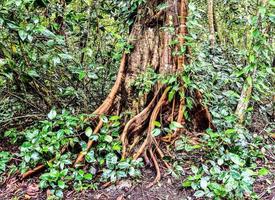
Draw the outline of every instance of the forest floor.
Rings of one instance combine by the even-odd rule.
[[[81,192],[77,192],[70,190],[64,191],[64,199],[77,200],[79,199],[84,200],[122,200],[126,199],[141,200],[189,200],[196,199],[192,196],[194,192],[190,189],[184,189],[180,186],[184,177],[177,179],[167,174],[162,178],[160,182],[151,188],[145,188],[155,177],[155,173],[149,169],[144,169],[142,177],[138,180],[123,180],[114,185],[103,188],[96,191],[88,190]],[[24,181],[20,181],[15,177],[7,177],[5,183],[0,186],[0,200],[23,199],[47,200],[48,191],[38,189],[38,176]],[[255,181],[254,189],[262,200],[275,200],[275,182],[271,187],[266,181],[267,177]],[[192,171],[187,168],[186,171]],[[165,170],[163,167],[161,171]],[[269,192],[267,188],[271,189]]]
[[[184,179],[191,174],[190,163],[185,163],[183,167],[185,174],[178,179],[167,173],[167,169],[163,166],[160,166],[163,175],[159,183],[150,188],[145,187],[155,179],[155,172],[153,167],[149,166],[144,167],[142,171],[142,176],[137,180],[126,179],[119,181],[115,184],[106,185],[100,188],[97,191],[89,190],[78,192],[71,190],[64,191],[64,199],[71,200],[79,200],[77,199],[86,200],[123,200],[127,199],[140,200],[191,200],[196,198],[193,195],[194,191],[182,188],[181,184]],[[38,186],[39,180],[39,173],[36,176],[22,181],[15,175],[11,176],[6,175],[3,180],[0,181],[0,200],[34,199],[37,200],[46,200],[50,192],[46,190],[40,190]],[[269,173],[267,176],[259,177],[254,184],[254,190],[258,195],[260,200],[275,200],[275,161],[274,152],[269,152],[266,163],[259,163],[257,165],[269,168]],[[260,118],[254,118],[253,123],[250,129],[252,133],[263,133],[265,125]],[[2,140],[0,143],[0,150],[8,151],[15,154],[18,150],[17,146],[9,145],[8,141]],[[269,144],[274,144],[274,140],[267,140]]]

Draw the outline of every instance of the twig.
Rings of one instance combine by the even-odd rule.
[[[34,114],[32,115],[27,115],[21,116],[10,118],[4,121],[1,121],[1,123],[5,123],[13,120],[25,118],[32,118],[42,116],[47,116],[43,114]]]

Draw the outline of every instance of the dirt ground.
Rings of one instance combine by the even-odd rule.
[[[114,200],[132,199],[137,200],[145,200],[149,199],[164,200],[192,199],[192,191],[182,189],[181,184],[182,180],[173,178],[173,177],[167,174],[164,175],[161,180],[158,184],[149,189],[146,187],[155,177],[154,171],[148,168],[143,170],[142,177],[138,180],[124,180],[120,181],[113,185],[108,186],[100,189],[96,191],[90,190],[84,191],[78,193],[74,191],[65,191],[64,194],[65,199],[75,200],[79,199],[86,200]],[[20,181],[17,177],[7,177],[0,187],[0,200],[21,199],[39,199],[43,200],[47,198],[47,191],[39,190],[38,185],[39,181],[38,176],[24,181]],[[162,171],[166,169],[162,169]]]
[[[142,171],[142,177],[138,180],[123,180],[113,185],[97,190],[98,191],[89,190],[77,193],[77,192],[68,190],[64,192],[64,199],[71,200],[123,200],[127,199],[132,200],[189,200],[196,199],[193,195],[193,191],[190,189],[184,189],[180,186],[182,181],[164,173],[165,168],[161,168],[165,175],[164,175],[159,183],[151,188],[146,187],[155,177],[153,170],[147,168]],[[0,200],[11,200],[24,199],[47,200],[47,190],[39,190],[38,185],[39,181],[38,176],[21,182],[17,177],[7,177],[0,187]],[[275,183],[270,181],[274,180],[275,169],[274,164],[270,163],[269,162],[272,173],[268,176],[260,178],[255,182],[254,189],[262,200],[275,200]],[[192,171],[187,169],[185,170]]]

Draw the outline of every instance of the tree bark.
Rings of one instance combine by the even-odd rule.
[[[214,17],[214,10],[213,3],[214,5],[214,0],[209,0],[207,1],[208,5],[208,16],[209,30],[210,34],[209,37],[211,49],[214,49],[215,43],[215,32]]]

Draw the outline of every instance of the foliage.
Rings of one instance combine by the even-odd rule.
[[[189,176],[183,183],[183,187],[191,187],[197,192],[193,193],[195,197],[203,197],[213,198],[242,199],[246,196],[255,197],[252,186],[257,176],[265,175],[269,172],[264,168],[258,170],[256,161],[263,158],[262,154],[259,150],[262,144],[260,137],[254,139],[245,129],[228,129],[223,132],[214,132],[210,130],[204,136],[201,141],[202,145],[198,153],[202,153],[204,160],[200,167],[192,166],[191,168],[193,175]]]
[[[130,0],[80,0],[61,1],[55,0],[2,0],[0,8],[0,130],[12,145],[19,145],[19,152],[12,155],[7,151],[0,151],[0,175],[10,169],[13,173],[15,168],[23,173],[41,164],[45,165],[46,170],[39,177],[41,189],[51,188],[52,198],[62,198],[64,190],[73,188],[77,191],[98,188],[102,182],[114,182],[127,177],[137,177],[141,175],[140,169],[143,165],[142,159],[132,160],[131,158],[121,159],[122,144],[119,137],[122,129],[125,125],[123,112],[118,116],[97,116],[104,124],[96,135],[93,130],[94,125],[93,115],[80,113],[91,113],[104,99],[116,79],[117,68],[123,52],[130,53],[135,47],[125,39],[135,22],[144,19],[143,13],[151,15],[156,11],[156,24],[161,24],[164,11],[170,8],[167,3],[160,3],[154,11],[150,5],[160,1]],[[183,168],[183,162],[187,160],[192,162],[191,173],[181,185],[193,189],[195,198],[233,199],[258,198],[252,188],[256,179],[269,173],[268,169],[259,167],[259,163],[264,162],[264,154],[259,150],[264,145],[261,137],[255,135],[250,126],[254,116],[262,118],[268,126],[272,122],[274,111],[272,104],[274,93],[272,86],[274,85],[274,48],[272,32],[274,28],[274,15],[271,10],[275,0],[267,1],[265,7],[257,1],[215,0],[215,29],[216,45],[210,48],[207,15],[205,1],[190,1],[188,5],[188,14],[187,21],[188,35],[184,36],[184,44],[171,53],[175,56],[185,54],[187,61],[182,72],[161,74],[149,65],[143,74],[138,74],[131,84],[134,98],[139,99],[150,94],[155,86],[159,83],[169,88],[167,104],[171,105],[174,100],[184,99],[184,116],[186,121],[184,125],[169,119],[165,121],[162,115],[153,123],[154,127],[151,134],[155,137],[171,136],[179,129],[184,132],[193,126],[191,116],[195,102],[195,91],[200,91],[203,97],[202,104],[209,108],[216,130],[208,130],[199,137],[197,144],[191,143],[188,135],[182,135],[175,143],[175,151],[185,154],[183,160],[177,158],[168,172],[178,178],[187,173]],[[245,99],[250,105],[245,111],[246,119],[243,125],[238,124],[235,112],[242,90],[252,86],[252,96]],[[168,32],[173,35],[169,44],[171,48],[178,47],[180,35],[174,34],[175,28],[171,22],[171,26],[158,27],[160,32]],[[85,153],[85,162],[76,167],[72,167],[77,155],[80,151]],[[14,125],[25,117],[43,119],[37,122],[31,120],[31,127],[23,119],[20,125]],[[12,158],[22,161],[18,166],[12,165]],[[91,149],[87,150],[87,140],[94,141]],[[151,22],[141,29],[156,25]],[[175,105],[172,112],[177,111],[179,105]],[[145,12],[138,12],[139,8],[143,8]]]
[[[194,51],[192,57],[195,61],[186,67],[186,71],[192,81],[190,86],[203,91],[205,104],[209,105],[213,120],[219,131],[208,130],[198,145],[193,145],[189,143],[189,139],[184,137],[176,142],[176,149],[180,151],[192,152],[202,157],[202,163],[191,167],[192,173],[183,183],[183,187],[190,187],[195,190],[194,197],[199,197],[219,199],[243,199],[247,197],[256,198],[255,194],[252,187],[255,180],[258,176],[266,175],[269,171],[265,168],[259,169],[257,165],[258,161],[264,158],[259,150],[263,144],[259,135],[254,139],[252,135],[245,127],[236,126],[236,117],[233,110],[237,104],[240,96],[236,91],[240,91],[243,85],[243,81],[248,76],[255,81],[256,87],[253,91],[253,101],[261,104],[271,91],[269,86],[263,86],[270,83],[271,77],[273,73],[271,70],[272,54],[268,40],[269,35],[262,32],[271,22],[270,14],[268,14],[268,8],[259,7],[260,15],[254,16],[249,14],[246,24],[242,23],[231,24],[231,28],[242,27],[237,34],[241,34],[246,31],[249,32],[249,46],[245,46],[243,42],[236,38],[235,32],[227,34],[229,38],[232,37],[239,42],[216,46],[214,53],[208,50],[210,45],[206,42],[198,43],[198,40],[202,40],[203,31],[206,31],[205,27],[201,26],[199,21],[204,13],[193,4],[189,5],[191,12],[188,23],[190,32],[189,44]],[[246,113],[251,113],[254,107],[249,107]],[[251,123],[251,118],[247,118],[246,123]],[[254,72],[254,77],[250,76]]]
[[[0,174],[6,171],[6,167],[8,163],[12,157],[12,156],[9,152],[5,151],[0,151]]]
[[[125,46],[125,36],[127,32],[128,25],[123,23],[141,1],[115,1],[84,1],[80,4],[75,0],[63,4],[56,0],[47,1],[41,5],[41,1],[33,0],[7,1],[1,1],[0,14],[0,90],[2,99],[0,106],[1,111],[0,118],[0,124],[6,117],[11,118],[20,113],[24,114],[29,108],[34,112],[46,114],[53,106],[61,108],[74,106],[73,110],[78,112],[92,109],[100,103],[113,83],[115,75],[122,51]]]
[[[5,135],[12,138],[11,142],[20,142],[16,140],[21,136],[20,141],[21,141],[20,152],[16,157],[23,160],[18,167],[22,173],[42,163],[47,166],[47,170],[40,177],[40,188],[51,188],[51,194],[59,198],[63,196],[63,190],[72,186],[78,191],[89,189],[97,189],[98,183],[109,181],[113,182],[130,176],[134,178],[141,175],[139,168],[143,166],[142,159],[132,160],[128,158],[125,160],[121,160],[120,155],[122,147],[119,139],[120,121],[120,116],[114,116],[108,117],[100,116],[104,124],[99,134],[94,134],[89,124],[87,119],[94,116],[81,114],[83,115],[74,116],[64,110],[60,114],[54,109],[48,113],[48,120],[44,120],[33,126],[21,132],[17,132],[15,128],[6,132]],[[76,159],[76,154],[67,151],[67,149],[78,148],[85,152],[85,160],[88,165],[84,170],[71,167],[72,161]],[[1,160],[1,169],[5,169],[6,164],[10,159],[8,152],[0,152],[5,156]],[[85,141],[84,135],[88,138],[96,142],[93,149],[86,151],[87,145]],[[96,177],[100,174],[100,178]]]

